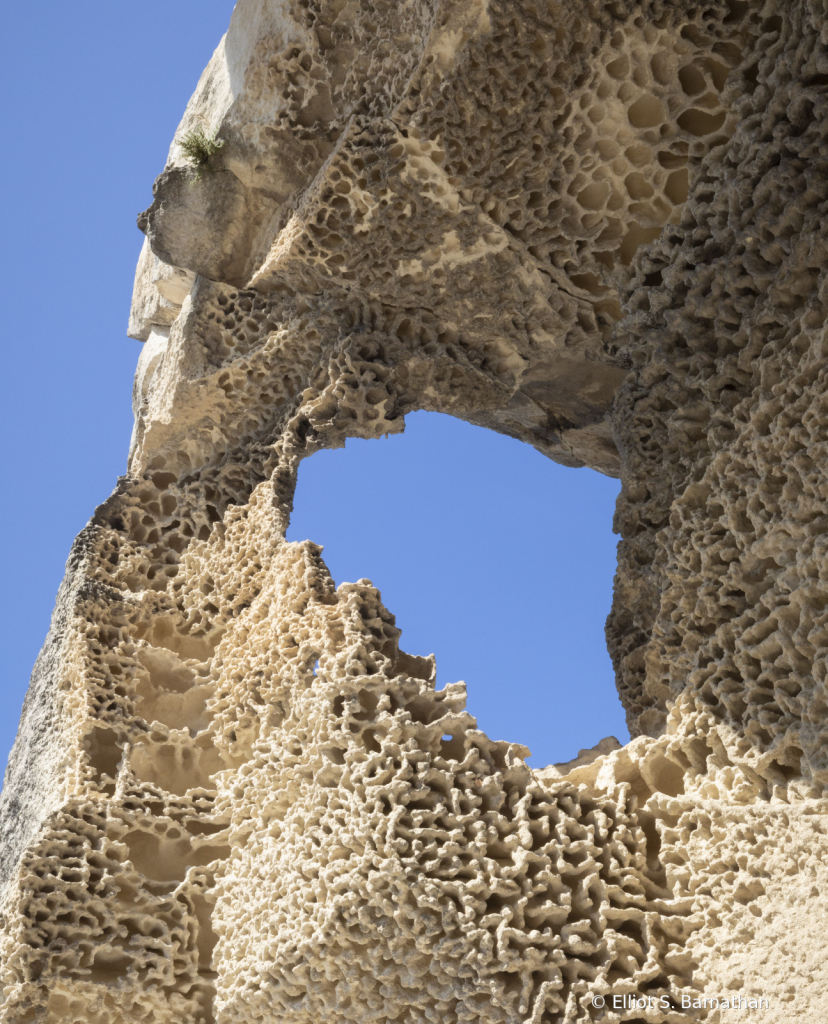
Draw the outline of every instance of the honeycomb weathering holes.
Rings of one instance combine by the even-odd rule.
[[[146,341],[135,384],[136,425],[128,475],[78,538],[3,790],[2,1022],[164,1022],[484,1021],[502,1024],[594,1019],[594,999],[622,993],[697,999],[704,993],[767,994],[801,1020],[822,1000],[825,951],[813,922],[824,909],[824,662],[824,345],[824,14],[817,3],[594,4],[480,0],[400,4],[239,0],[229,31],[193,96],[142,224],[149,238],[137,272],[131,331]],[[443,411],[527,442],[556,461],[621,476],[619,569],[608,635],[622,698],[638,738],[619,750],[606,740],[566,765],[531,771],[520,746],[491,741],[466,713],[463,687],[434,688],[434,664],[401,653],[394,619],[367,580],[335,587],[315,545],[284,542],[299,462],[319,449],[396,432],[413,409]],[[198,124],[225,142],[196,182],[178,142]],[[652,1020],[692,1018],[658,1008]]]

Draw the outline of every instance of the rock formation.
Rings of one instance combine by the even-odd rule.
[[[127,474],[77,539],[30,689],[3,790],[2,1024],[471,1024],[699,1020],[818,1021],[826,994],[828,565],[826,266],[828,40],[826,0],[400,0],[242,0],[189,105],[147,211],[129,331],[145,342],[134,385],[136,424]],[[606,740],[571,764],[531,771],[522,746],[488,739],[466,710],[462,683],[436,690],[433,660],[400,651],[397,625],[368,579],[335,587],[315,545],[284,541],[299,462],[320,449],[400,430],[412,409],[442,411],[526,441],[556,461],[621,476],[619,571],[607,634],[633,736],[624,749]],[[194,163],[181,144],[198,132],[223,144]]]

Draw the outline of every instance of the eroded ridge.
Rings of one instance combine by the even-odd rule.
[[[399,631],[368,580],[334,588],[314,545],[285,543],[275,532],[270,487],[261,484],[246,507],[226,516],[224,537],[193,543],[187,570],[196,594],[211,593],[229,571],[244,606],[230,626],[202,639],[178,614],[157,615],[152,633],[125,646],[111,639],[107,664],[121,684],[120,716],[102,709],[85,745],[86,800],[75,798],[54,815],[33,856],[25,856],[16,913],[7,919],[7,940],[19,952],[6,963],[7,1014],[38,1005],[55,1020],[167,1019],[296,1020],[430,1019],[435,1007],[460,1019],[509,1020],[581,1015],[593,992],[617,988],[677,994],[691,982],[685,959],[669,954],[693,930],[692,903],[674,895],[652,849],[657,840],[652,811],[642,807],[652,791],[627,762],[591,793],[566,778],[534,773],[521,760],[526,748],[486,738],[466,711],[463,684],[434,690],[434,661],[399,651]],[[116,669],[132,659],[131,677]]]
[[[701,1019],[680,1002],[707,994],[770,998],[774,1024],[808,1018],[825,993],[825,836],[824,424],[825,115],[828,65],[821,3],[557,3],[508,0],[430,2],[239,0],[228,33],[201,79],[140,224],[145,234],[129,331],[145,342],[134,384],[136,421],[127,474],[75,542],[47,643],[36,667],[2,795],[2,1024],[259,1024],[664,1021]],[[433,660],[401,652],[400,631],[369,580],[334,586],[315,544],[284,541],[300,461],[320,449],[400,430],[413,409],[444,411],[524,440],[557,461],[621,476],[619,569],[608,637],[635,740],[622,749],[607,739],[569,764],[531,771],[522,746],[486,738],[467,711],[462,683],[436,690]],[[198,124],[224,142],[197,175],[179,142]],[[651,997],[645,1016],[633,1001],[617,1009],[611,997]],[[708,1021],[741,1019],[712,1008]]]

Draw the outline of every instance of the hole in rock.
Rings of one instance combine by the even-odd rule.
[[[379,440],[349,439],[345,449],[318,452],[302,463],[288,539],[325,545],[323,556],[337,584],[370,578],[402,632],[399,645],[411,656],[436,655],[438,688],[461,679],[468,683],[468,710],[491,737],[526,744],[534,767],[569,760],[610,734],[625,743],[629,738],[604,637],[604,623],[610,607],[617,541],[610,527],[620,483],[590,469],[565,469],[519,441],[441,414],[418,412],[406,417],[406,433]]]
[[[118,742],[118,736],[113,730],[102,726],[97,726],[85,737],[84,744],[89,756],[89,761],[91,765],[99,775],[106,775],[113,779],[116,777],[123,754],[122,746]]]
[[[136,660],[146,672],[139,674],[135,692],[135,710],[147,723],[160,722],[174,729],[189,728],[193,735],[205,728],[209,723],[206,706],[213,689],[212,685],[196,678],[195,671],[190,667],[182,663],[178,657],[166,648],[139,648],[136,654]]]
[[[628,110],[628,119],[635,128],[647,128],[654,127],[664,122],[666,115],[665,107],[657,97],[650,95],[644,95],[634,102]]]
[[[223,845],[204,845],[194,848],[189,838],[158,836],[142,830],[135,830],[128,833],[124,839],[130,860],[136,870],[150,880],[160,882],[179,882],[183,880],[189,867],[204,866],[218,859],[226,859],[230,854],[230,848]]]
[[[212,788],[214,775],[225,768],[209,734],[199,737],[193,745],[189,741],[189,736],[180,735],[183,730],[171,742],[157,741],[150,736],[143,736],[135,744],[130,755],[130,766],[137,779],[160,787],[167,792],[183,796],[191,790]]]
[[[212,968],[213,954],[218,938],[212,927],[212,907],[203,895],[192,896],[194,909],[198,924],[197,937],[197,946],[199,957],[199,968],[208,970]]]
[[[94,984],[114,984],[127,973],[133,962],[132,958],[117,951],[111,951],[104,949],[96,953],[90,970],[85,979]]]

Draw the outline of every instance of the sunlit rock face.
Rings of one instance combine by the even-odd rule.
[[[819,1018],[826,988],[826,665],[828,657],[825,311],[828,62],[822,2],[653,3],[504,0],[238,0],[230,27],[196,89],[140,225],[145,234],[129,331],[145,342],[133,391],[136,419],[128,474],[75,542],[3,788],[2,1024],[431,1024],[742,1020],[747,1007],[775,1024]],[[395,620],[368,579],[335,587],[315,544],[284,541],[299,462],[319,449],[402,430],[406,413],[420,408],[448,413],[525,440],[556,461],[621,476],[619,567],[608,638],[634,740],[623,748],[609,738],[571,763],[532,771],[521,745],[488,739],[466,710],[462,683],[436,691],[434,660],[401,652]],[[224,144],[197,169],[180,143],[198,126]]]

